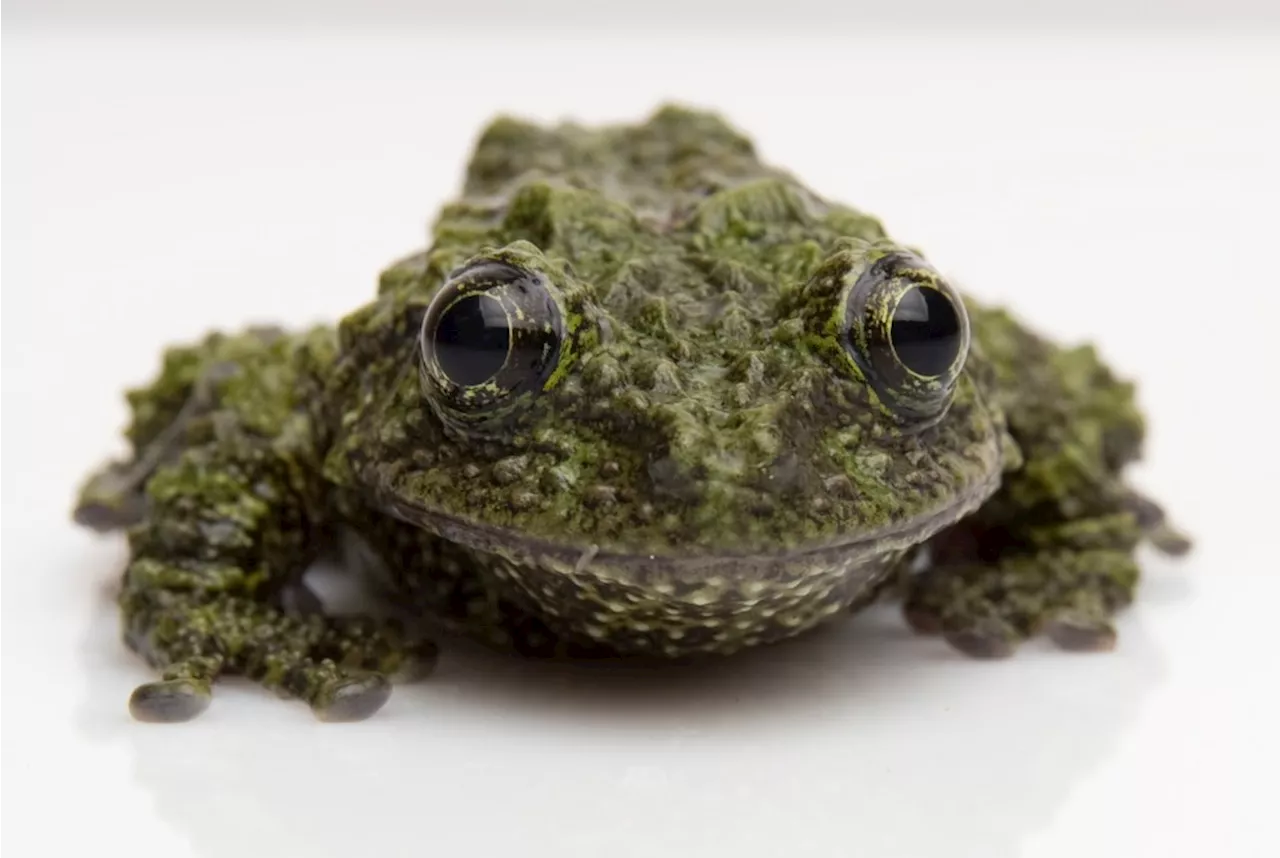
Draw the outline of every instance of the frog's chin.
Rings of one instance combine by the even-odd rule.
[[[476,551],[562,568],[607,567],[622,575],[678,574],[683,577],[718,574],[730,570],[765,569],[797,562],[819,564],[838,559],[841,563],[901,554],[977,509],[999,486],[1001,473],[998,466],[966,484],[939,506],[884,526],[848,534],[829,541],[774,550],[710,550],[692,545],[686,550],[649,551],[621,546],[547,540],[517,531],[440,512],[392,493],[379,499],[379,506],[402,520]]]

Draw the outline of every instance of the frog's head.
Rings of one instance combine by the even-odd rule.
[[[909,546],[977,507],[998,483],[1006,434],[979,358],[972,354],[969,323],[962,299],[922,257],[885,239],[878,223],[849,209],[823,203],[788,178],[759,175],[681,196],[673,191],[667,210],[654,214],[633,197],[539,180],[525,181],[487,211],[475,201],[445,212],[432,251],[388,272],[381,300],[343,323],[344,348],[365,369],[330,466],[397,514],[462,543],[636,556],[755,555],[867,544]],[[395,347],[365,345],[376,329]]]

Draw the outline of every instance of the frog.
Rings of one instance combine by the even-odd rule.
[[[74,522],[100,532],[125,531],[129,550],[117,597],[124,643],[158,674],[129,696],[129,712],[143,722],[187,721],[205,711],[222,676],[242,675],[334,722],[365,720],[385,705],[395,685],[428,675],[451,635],[528,658],[713,659],[789,640],[884,601],[897,601],[906,625],[963,657],[998,660],[1038,636],[1068,651],[1108,651],[1116,646],[1115,615],[1136,599],[1142,545],[1176,556],[1192,545],[1158,504],[1129,485],[1128,467],[1142,457],[1146,423],[1132,382],[1113,371],[1093,344],[1058,345],[1003,308],[964,295],[917,249],[893,239],[877,217],[823,196],[760,156],[752,139],[715,111],[670,103],[631,123],[542,122],[500,113],[475,137],[459,193],[441,208],[423,245],[384,268],[368,301],[335,323],[290,330],[255,325],[168,347],[152,380],[127,390],[127,451],[87,476],[74,502]],[[331,613],[303,579],[325,557],[375,592],[388,611]]]

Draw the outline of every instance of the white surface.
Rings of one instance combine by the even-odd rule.
[[[4,847],[7,855],[245,856],[550,855],[667,856],[1277,856],[1277,567],[1273,541],[1280,476],[1276,454],[1280,41],[1007,40],[790,42],[628,42],[569,32],[520,44],[505,36],[430,38],[12,38],[4,39],[3,508]],[[906,632],[893,614],[873,616],[715,669],[629,676],[533,666],[451,647],[433,681],[399,690],[379,717],[360,725],[317,725],[303,707],[227,684],[201,721],[172,728],[130,723],[123,702],[149,673],[120,646],[106,590],[123,563],[123,544],[73,530],[66,517],[77,479],[118,445],[122,386],[147,378],[162,343],[256,320],[332,318],[367,297],[378,267],[418,244],[433,210],[451,191],[477,123],[502,106],[537,116],[638,117],[666,94],[719,107],[756,136],[766,156],[796,169],[820,191],[869,209],[976,293],[1012,302],[1027,319],[1065,338],[1094,337],[1121,371],[1139,377],[1152,425],[1149,460],[1136,475],[1200,539],[1197,552],[1181,563],[1151,558],[1141,603],[1122,620],[1120,650],[1107,657],[1068,656],[1035,644],[1007,663],[970,663]]]
[[[785,32],[803,35],[851,27],[981,33],[1032,28],[1057,32],[1067,31],[1184,32],[1230,31],[1280,25],[1280,8],[1271,0],[1073,0],[1069,3],[1028,3],[1023,0],[897,0],[787,0],[646,0],[642,3],[603,3],[598,0],[470,0],[464,3],[453,0],[224,0],[175,3],[170,0],[10,0],[5,4],[6,22],[47,27],[75,27],[132,32],[175,27],[241,33],[250,28],[294,32],[339,26],[346,32],[411,27],[485,29],[517,26],[522,32],[589,27],[633,33],[637,30],[663,34],[693,30],[712,33]]]

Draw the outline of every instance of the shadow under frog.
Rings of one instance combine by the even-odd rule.
[[[120,645],[113,611],[99,610],[81,649],[89,687],[80,716],[87,733],[131,746],[138,780],[154,795],[158,814],[184,834],[198,855],[329,855],[514,854],[534,846],[553,846],[559,854],[669,855],[818,854],[835,842],[871,855],[1017,855],[1025,839],[1047,826],[1076,783],[1112,753],[1165,670],[1136,613],[1123,617],[1123,644],[1110,657],[1068,656],[1032,647],[1019,659],[993,663],[964,659],[935,639],[913,636],[894,611],[872,609],[851,621],[714,664],[668,665],[530,661],[453,642],[430,682],[405,686],[378,719],[336,729],[316,722],[301,706],[281,706],[255,686],[230,684],[224,693],[237,701],[213,709],[198,730],[152,728],[132,722],[114,692],[122,675],[145,671]],[[330,606],[352,596],[320,588]],[[1151,586],[1177,594],[1177,579]]]

